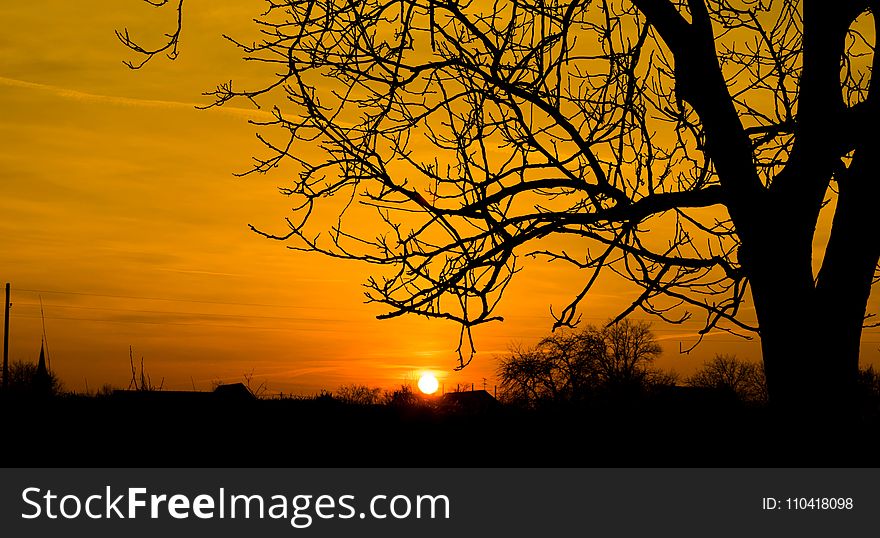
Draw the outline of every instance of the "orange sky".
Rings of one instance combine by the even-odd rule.
[[[136,0],[94,0],[87,5],[66,0],[6,2],[0,8],[5,30],[0,41],[0,280],[13,283],[10,353],[11,360],[36,360],[40,343],[39,296],[44,303],[52,365],[71,389],[96,388],[105,383],[126,387],[129,377],[128,348],[144,359],[153,381],[171,389],[208,388],[213,380],[235,381],[251,371],[273,391],[311,393],[350,382],[390,387],[413,379],[420,370],[432,369],[447,389],[459,383],[494,386],[495,357],[512,343],[533,344],[550,329],[549,304],[560,308],[582,284],[582,276],[560,266],[526,262],[499,308],[506,322],[476,329],[477,357],[465,371],[454,373],[457,327],[450,323],[409,318],[377,322],[382,307],[363,304],[363,289],[370,267],[288,251],[280,243],[264,240],[247,230],[248,222],[264,229],[279,229],[289,205],[274,189],[284,181],[279,177],[233,178],[260,149],[247,122],[256,113],[240,107],[198,112],[192,104],[206,102],[199,93],[228,78],[252,76],[220,33],[246,37],[263,2],[189,1],[181,55],[177,62],[158,60],[137,73],[121,65],[127,54],[112,32],[127,25],[138,35],[157,35],[171,20]],[[686,326],[654,325],[666,351],[658,366],[687,374],[717,351],[735,352],[740,358],[759,358],[758,343],[738,340],[724,333],[711,336],[691,355],[679,355],[679,342],[692,343],[700,318]],[[620,282],[607,281],[582,304],[586,322],[599,323],[627,305],[631,297]],[[862,362],[877,360],[880,335],[866,333]]]

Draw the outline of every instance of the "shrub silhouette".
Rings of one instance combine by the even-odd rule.
[[[378,387],[369,387],[365,385],[351,384],[339,386],[335,393],[335,398],[347,404],[362,405],[374,405],[379,403],[381,399],[382,389]]]

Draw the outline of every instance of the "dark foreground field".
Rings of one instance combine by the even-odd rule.
[[[870,416],[818,428],[806,416],[797,424],[775,418],[767,409],[720,405],[690,405],[660,400],[646,400],[622,405],[528,411],[501,406],[473,413],[425,406],[358,406],[322,399],[231,401],[207,398],[121,398],[109,397],[66,397],[49,400],[11,399],[0,401],[3,466],[150,466],[290,467],[414,466],[559,467],[785,466],[789,467],[852,466],[877,466],[880,443],[876,417]]]

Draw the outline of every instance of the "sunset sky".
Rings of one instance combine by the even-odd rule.
[[[250,371],[273,392],[312,393],[352,382],[390,388],[415,379],[420,371],[432,370],[448,391],[458,383],[494,386],[497,357],[512,344],[534,345],[553,325],[548,306],[563,307],[582,284],[583,276],[562,267],[532,261],[515,279],[498,312],[506,321],[475,329],[477,357],[463,372],[454,372],[458,331],[455,324],[407,317],[378,322],[382,306],[364,304],[363,286],[371,267],[290,251],[249,231],[247,224],[281,231],[290,203],[275,190],[284,177],[270,175],[235,178],[261,150],[248,119],[262,117],[243,104],[199,112],[193,106],[209,102],[201,93],[224,81],[253,75],[220,33],[247,38],[264,2],[189,0],[179,60],[157,59],[142,71],[130,71],[121,62],[132,57],[113,34],[127,25],[135,35],[154,37],[171,28],[170,12],[155,10],[137,0],[48,0],[40,2],[6,2],[0,8],[4,31],[0,39],[0,282],[13,284],[10,359],[35,361],[41,344],[40,297],[43,301],[52,366],[70,389],[94,389],[105,383],[126,387],[129,379],[129,345],[154,379],[170,389],[210,388],[212,381],[238,381]],[[759,359],[759,345],[722,333],[710,336],[688,356],[677,351],[693,343],[702,317],[680,327],[654,323],[665,352],[657,365],[686,375],[718,351],[749,359]],[[624,284],[608,279],[581,305],[586,323],[600,323],[624,308],[632,298]],[[862,351],[863,364],[879,360],[880,332],[866,331]]]

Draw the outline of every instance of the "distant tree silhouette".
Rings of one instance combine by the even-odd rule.
[[[547,342],[542,340],[535,349],[516,348],[501,360],[498,375],[501,381],[501,399],[506,402],[523,405],[536,405],[546,402],[554,402],[562,400],[579,400],[585,397],[591,384],[581,384],[589,374],[589,369],[571,368],[574,361],[566,361],[567,353],[553,353],[547,346]],[[573,338],[562,336],[556,339],[561,342],[563,349],[577,345]]]
[[[739,360],[733,355],[721,354],[715,356],[713,360],[707,362],[694,374],[686,379],[686,384],[695,387],[709,388],[724,391],[736,396],[740,401],[762,403],[767,401],[766,383],[763,368],[758,364]]]
[[[556,314],[556,327],[577,324],[579,304],[604,273],[616,274],[641,288],[619,318],[640,310],[675,323],[690,319],[694,309],[706,313],[702,335],[715,329],[760,335],[771,401],[795,415],[814,417],[817,410],[839,410],[851,401],[857,379],[860,337],[880,252],[876,229],[880,151],[878,93],[872,79],[878,0],[610,0],[596,3],[585,0],[443,0],[357,1],[285,0],[271,2],[258,23],[263,38],[253,44],[236,42],[248,60],[268,65],[270,82],[245,90],[226,82],[210,93],[218,106],[236,99],[278,103],[265,125],[273,135],[259,135],[269,154],[256,159],[253,174],[289,166],[292,181],[280,190],[297,201],[284,233],[258,232],[269,238],[294,241],[292,247],[392,268],[369,282],[369,299],[389,306],[386,318],[408,313],[460,322],[464,346],[474,325],[500,319],[495,307],[525,254],[568,263],[587,272],[571,302]],[[146,1],[177,9],[177,26],[155,47],[140,46],[125,30],[118,37],[139,56],[135,68],[159,54],[177,55],[184,1]],[[821,210],[834,212],[830,238],[822,256],[812,248]],[[386,227],[375,237],[366,235],[368,214]],[[325,222],[335,223],[323,237],[319,232]],[[473,354],[460,356],[462,368]]]
[[[655,383],[664,384],[675,383],[668,377],[652,369],[651,364],[661,351],[647,323],[625,319],[603,327],[587,326],[579,330],[557,333],[541,340],[534,349],[517,348],[501,359],[498,372],[501,383],[502,400],[528,405],[538,405],[551,402],[574,402],[586,400],[599,391],[619,395],[631,394]]]
[[[599,332],[602,341],[605,345],[604,352],[597,356],[597,365],[600,370],[600,377],[605,385],[622,387],[631,386],[640,387],[650,378],[651,371],[648,366],[661,354],[662,349],[650,329],[650,324],[643,321],[633,321],[626,319],[603,327]]]
[[[410,408],[419,404],[420,400],[419,396],[414,391],[411,385],[402,384],[398,389],[383,392],[382,403],[389,406],[399,408]]]
[[[335,397],[341,401],[349,404],[362,405],[374,405],[381,402],[382,389],[378,387],[369,387],[365,385],[350,384],[341,386],[335,391]]]
[[[141,356],[140,365],[140,371],[138,372],[133,356],[133,349],[130,345],[130,362],[131,378],[129,383],[128,390],[141,391],[153,391],[162,390],[164,383],[164,377],[158,386],[152,383],[151,377],[146,371],[144,365],[144,358]]]

